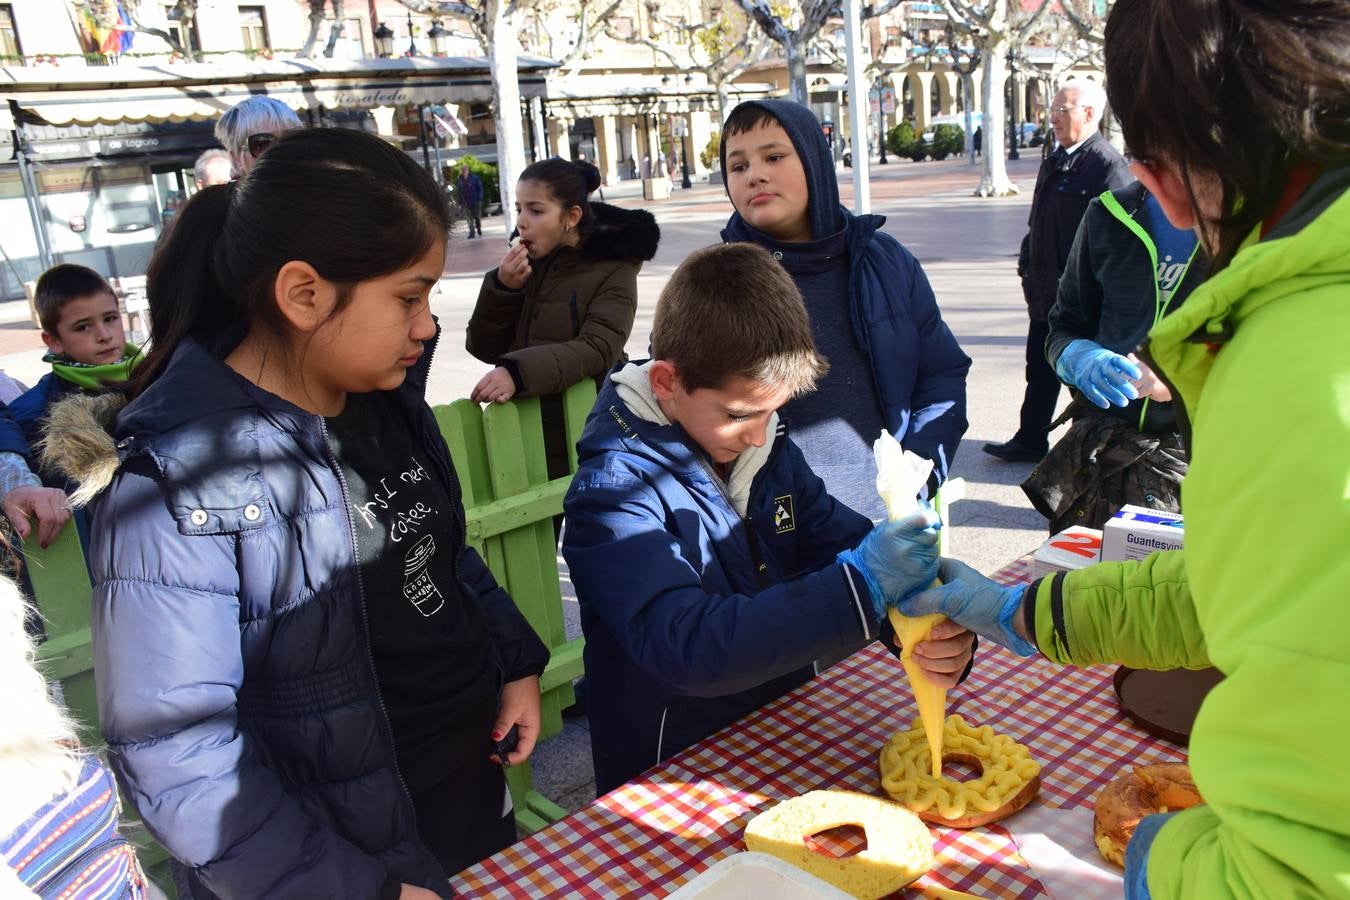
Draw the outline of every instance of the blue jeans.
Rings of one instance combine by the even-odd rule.
[[[1126,849],[1124,888],[1126,900],[1151,900],[1146,878],[1147,860],[1153,842],[1158,832],[1174,813],[1151,815],[1140,821]]]

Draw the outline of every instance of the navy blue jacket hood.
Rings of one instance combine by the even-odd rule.
[[[792,142],[804,169],[809,193],[808,211],[813,239],[818,240],[837,233],[845,227],[848,214],[841,205],[839,196],[833,156],[820,124],[808,108],[792,101],[782,100],[753,100],[737,105],[736,110],[748,107],[760,108],[775,118],[787,133]],[[726,172],[726,139],[720,143],[721,171]],[[728,227],[732,228],[741,221],[739,213],[734,213]]]

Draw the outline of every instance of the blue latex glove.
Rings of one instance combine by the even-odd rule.
[[[991,580],[955,559],[941,558],[938,575],[944,584],[925,590],[897,604],[900,612],[907,616],[940,613],[982,637],[1001,645],[1022,657],[1036,654],[1036,647],[1016,634],[1013,628],[1013,617],[1019,613],[1027,585],[1005,586]]]
[[[921,507],[900,521],[879,523],[855,548],[839,552],[837,561],[851,566],[861,574],[868,587],[869,594],[877,622],[885,618],[888,607],[897,605],[901,599],[931,584],[937,574],[938,564],[937,542],[941,519],[930,509]]]
[[[1151,900],[1151,895],[1146,882],[1147,861],[1149,852],[1158,832],[1175,813],[1149,815],[1139,822],[1126,849],[1124,887],[1125,900]]]
[[[1061,354],[1056,364],[1056,373],[1071,382],[1090,402],[1105,410],[1112,405],[1124,407],[1140,395],[1131,380],[1142,378],[1142,370],[1127,358],[1104,348],[1090,340],[1078,339],[1070,343]]]

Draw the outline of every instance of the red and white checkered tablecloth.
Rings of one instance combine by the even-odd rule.
[[[911,692],[896,659],[875,642],[811,681],[575,813],[452,878],[453,887],[465,897],[663,897],[723,857],[741,850],[744,825],[757,811],[777,801],[815,789],[838,788],[879,794],[878,752],[891,735],[918,720]],[[969,680],[948,694],[948,714],[958,713],[974,724],[986,724],[1026,745],[1042,767],[1042,784],[1037,803],[1060,808],[1091,807],[1098,791],[1128,766],[1185,759],[1182,751],[1143,732],[1123,718],[1115,701],[1109,667],[1079,669],[1057,666],[1037,657],[1022,660],[996,646],[982,645]],[[930,873],[898,896],[918,896],[924,887],[941,886],[992,898],[1036,898],[1048,894],[1005,828],[997,825],[965,831],[934,827],[936,863]],[[1024,558],[992,576],[1005,583],[1028,581],[1030,564]]]

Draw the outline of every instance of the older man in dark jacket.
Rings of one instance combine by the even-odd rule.
[[[1029,230],[1022,242],[1018,266],[1030,320],[1026,348],[1026,390],[1020,413],[1019,429],[1009,442],[984,444],[984,452],[1007,461],[1038,462],[1048,450],[1048,432],[1060,391],[1060,382],[1045,356],[1049,312],[1055,304],[1059,279],[1065,268],[1078,226],[1091,200],[1108,190],[1120,189],[1133,181],[1124,158],[1099,134],[1100,117],[1105,105],[1105,93],[1101,86],[1089,80],[1069,80],[1056,94],[1050,118],[1059,147],[1041,163],[1029,219]]]

